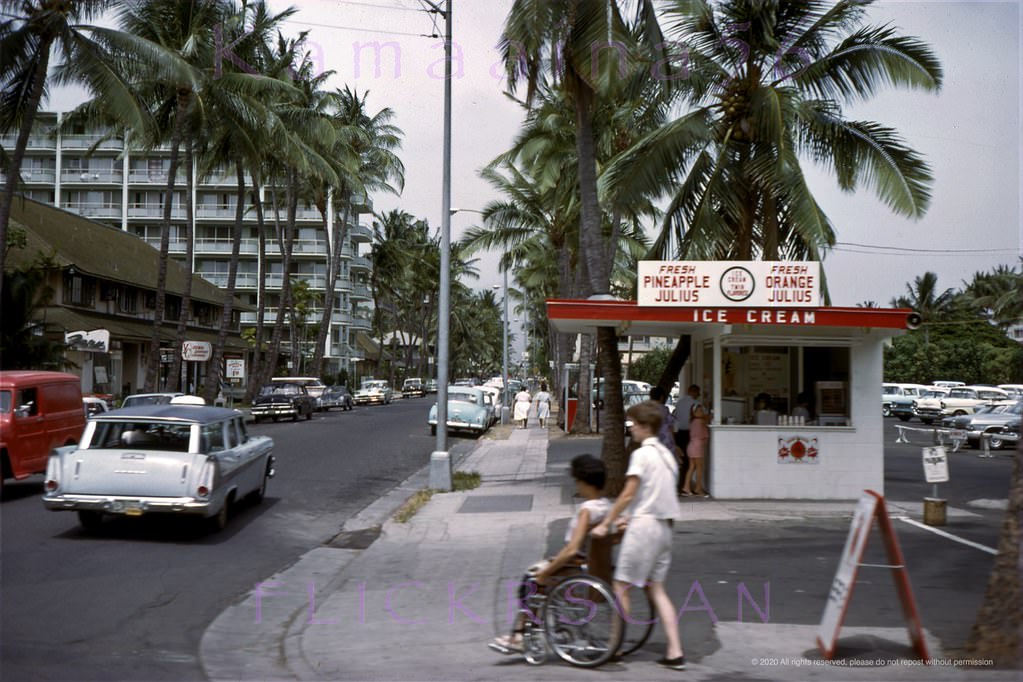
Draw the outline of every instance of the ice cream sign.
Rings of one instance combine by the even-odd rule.
[[[669,306],[720,307],[731,306],[754,307],[816,307],[820,305],[820,262],[791,261],[640,261],[638,265],[638,304],[642,306]]]

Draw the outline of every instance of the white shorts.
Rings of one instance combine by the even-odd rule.
[[[646,516],[630,518],[621,544],[614,573],[614,580],[642,587],[649,582],[663,583],[667,576],[671,561],[671,549],[673,529],[668,521]]]

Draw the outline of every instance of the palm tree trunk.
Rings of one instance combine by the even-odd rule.
[[[208,404],[212,404],[220,389],[226,342],[229,329],[233,326],[233,310],[237,281],[243,220],[244,216],[246,191],[245,168],[240,158],[236,158],[237,198],[232,236],[232,249],[229,264],[228,280],[224,295],[224,300],[218,333],[207,375],[204,396]]]
[[[682,369],[689,357],[691,352],[691,336],[687,335],[681,335],[663,373],[657,384],[666,394],[670,392]],[[686,387],[681,387],[683,394]]]
[[[185,143],[186,187],[185,203],[186,207],[186,216],[185,237],[186,247],[185,264],[186,276],[175,337],[177,349],[181,349],[185,340],[187,328],[187,324],[191,317],[191,295],[193,271],[192,266],[194,253],[193,236],[193,213],[192,192],[194,184],[193,161],[193,147],[190,137]],[[181,375],[183,359],[180,351],[174,353],[169,376],[168,388],[173,390],[179,387],[184,392],[187,388],[187,381],[182,384]]]
[[[1018,669],[1023,661],[1023,590],[1021,584],[1023,573],[1020,562],[1023,524],[1023,442],[1017,448],[1009,492],[1008,505],[1001,530],[997,554],[988,582],[984,599],[964,648],[968,656],[979,659],[991,659],[997,667]]]
[[[617,331],[611,327],[601,327],[597,329],[598,344],[601,355],[604,374],[605,409],[604,413],[602,458],[606,464],[608,472],[606,490],[609,495],[617,496],[624,485],[627,462],[623,435],[625,431],[620,357],[617,347]]]
[[[774,261],[779,259],[779,247],[780,239],[776,200],[772,193],[769,191],[764,193],[763,197],[764,205],[764,219],[763,260]]]
[[[291,304],[291,285],[289,272],[294,245],[294,229],[297,211],[298,197],[298,184],[296,171],[289,169],[287,173],[286,205],[286,217],[283,231],[278,236],[282,258],[282,281],[280,301],[271,339],[270,360],[264,371],[263,385],[268,382],[276,368],[279,357],[285,314],[290,314]],[[276,197],[275,199],[275,214],[276,212]]]
[[[330,330],[336,283],[340,272],[341,250],[348,233],[348,223],[350,212],[350,202],[345,192],[339,195],[344,204],[340,228],[336,227],[335,215],[329,216],[328,227],[333,235],[328,273],[327,287],[324,299],[324,305],[314,351],[312,375],[321,377],[323,369],[325,349]]]
[[[256,391],[260,388],[260,382],[258,378],[262,372],[262,362],[266,359],[263,350],[266,289],[266,250],[265,219],[262,200],[260,197],[261,183],[254,181],[254,202],[257,219],[258,231],[258,265],[259,275],[257,283],[257,313],[255,333],[255,346],[252,358],[252,366],[248,379],[245,397],[245,403],[251,403]]]
[[[166,284],[169,255],[169,245],[174,191],[179,160],[179,150],[184,128],[184,122],[189,100],[188,93],[179,92],[177,96],[175,118],[170,145],[170,155],[167,184],[165,189],[157,282],[155,296],[154,317],[145,382],[145,390],[150,393],[158,389],[160,362],[160,333],[165,313],[166,295]],[[182,349],[176,348],[174,353],[180,353]]]
[[[28,142],[45,87],[50,51],[53,40],[53,36],[48,36],[41,41],[38,54],[40,58],[35,68],[27,110],[23,114],[15,148],[5,171],[6,176],[3,194],[0,198],[0,273],[5,272],[5,259],[7,248],[7,233],[14,193],[20,178],[20,171],[27,147]],[[0,300],[2,300],[2,277],[0,277]],[[4,319],[1,310],[0,319]],[[60,198],[56,197],[58,204]]]

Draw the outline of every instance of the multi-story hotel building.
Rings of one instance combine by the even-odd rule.
[[[30,137],[21,170],[24,194],[31,198],[122,229],[159,248],[170,151],[167,147],[145,152],[131,148],[124,139],[95,130],[76,129],[69,132],[60,130],[61,113],[41,113]],[[372,265],[369,252],[373,231],[352,216],[347,227],[326,350],[325,372],[353,371],[353,364],[366,357],[356,340],[359,333],[371,331],[372,296],[369,282]],[[226,286],[237,197],[237,181],[234,171],[226,168],[195,180],[193,191],[193,271],[217,286]],[[273,324],[280,306],[284,270],[274,227],[272,190],[263,189],[267,251],[264,272],[260,272],[258,253],[258,223],[251,205],[245,211],[236,289],[239,300],[256,308],[264,307],[264,325]],[[289,275],[307,282],[313,293],[325,293],[331,235],[325,230],[323,217],[316,206],[299,203],[294,248]],[[176,259],[185,260],[186,170],[181,163],[173,197],[170,254]],[[241,319],[242,329],[256,325],[256,312],[243,312]],[[321,320],[322,308],[310,309],[306,323],[315,325]],[[3,149],[14,150],[16,138],[13,132],[0,140]],[[266,283],[265,301],[257,301],[257,286],[261,277]],[[284,221],[283,192],[279,192],[280,222]],[[365,214],[372,211],[368,198],[359,209]],[[303,355],[313,356],[309,341]],[[303,370],[293,358],[292,371]],[[330,201],[328,211],[340,211]]]

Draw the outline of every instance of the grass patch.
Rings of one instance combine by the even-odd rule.
[[[431,489],[425,489],[416,492],[396,511],[393,517],[396,522],[401,523],[407,523],[430,499],[436,491]]]
[[[397,523],[408,523],[418,512],[432,497],[436,493],[441,492],[434,489],[423,489],[415,493],[394,513],[393,518]],[[463,491],[477,488],[481,483],[481,476],[479,472],[455,471],[453,475],[452,487],[454,491]]]
[[[454,491],[472,490],[480,486],[481,482],[481,476],[479,472],[456,471],[453,475],[453,487]]]

